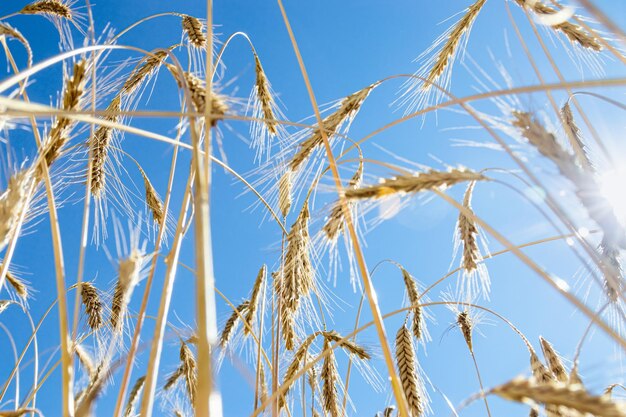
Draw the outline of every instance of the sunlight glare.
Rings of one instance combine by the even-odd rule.
[[[622,224],[626,224],[626,168],[620,168],[620,169],[607,172],[600,176],[600,192],[608,201],[611,205],[617,218]]]

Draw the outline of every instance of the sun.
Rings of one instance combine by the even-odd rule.
[[[609,171],[601,175],[599,181],[601,195],[606,198],[612,207],[614,212],[620,223],[626,225],[626,167],[621,167],[618,169]]]

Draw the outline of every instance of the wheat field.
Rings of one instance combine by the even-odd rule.
[[[207,1],[162,2],[67,0],[14,1],[0,5],[0,42],[5,63],[0,92],[0,417],[37,416],[380,416],[387,417],[468,416],[626,417],[626,291],[621,258],[626,246],[626,148],[623,144],[626,83],[626,4],[608,0],[497,0],[365,2]]]

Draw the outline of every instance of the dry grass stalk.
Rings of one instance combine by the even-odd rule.
[[[538,383],[533,379],[518,378],[513,380],[494,389],[491,392],[503,398],[514,401],[521,402],[529,402],[540,403],[557,407],[571,410],[584,414],[588,413],[595,416],[602,417],[622,417],[626,416],[626,404],[613,401],[603,396],[595,396],[590,394],[581,385],[570,385],[557,382],[547,383]]]
[[[343,230],[345,225],[344,220],[344,213],[341,205],[339,201],[334,203],[326,223],[323,227],[324,232],[329,241],[334,242]],[[349,183],[348,188],[355,189],[361,185],[363,174],[363,162],[360,160],[359,166]],[[350,211],[353,206],[352,202],[348,201],[347,203],[347,207]]]
[[[473,352],[472,334],[473,324],[468,310],[459,313],[457,317],[457,323],[461,331],[465,341],[470,351]]]
[[[288,214],[292,204],[292,193],[291,195],[292,187],[292,172],[288,169],[281,177],[278,185],[279,193],[278,202],[279,208],[283,217],[286,217]]]
[[[600,188],[592,175],[590,175],[579,166],[573,156],[558,144],[555,136],[550,132],[528,112],[514,111],[512,125],[518,129],[521,135],[529,141],[543,155],[551,160],[558,168],[562,175],[575,185],[576,194],[580,202],[586,209],[589,215],[601,228],[604,233],[604,237],[609,245],[626,248],[626,235],[624,230],[605,197],[600,194]]]
[[[247,299],[238,306],[237,306],[229,318],[226,322],[224,327],[220,336],[220,346],[224,349],[227,345],[234,333],[235,328],[242,318],[244,318],[247,311],[249,307],[249,302]]]
[[[125,95],[130,95],[137,91],[144,81],[157,71],[168,55],[168,51],[163,50],[159,50],[152,53],[151,55],[144,59],[144,63],[133,71],[129,77],[122,86],[121,93]]]
[[[458,219],[458,232],[463,245],[462,266],[466,273],[471,273],[475,271],[481,259],[481,257],[477,239],[478,235],[478,230],[475,224],[474,219],[461,212]],[[473,213],[471,205],[471,200],[475,182],[470,182],[464,195],[463,203],[463,207]]]
[[[96,368],[90,354],[84,349],[82,345],[76,344],[74,349],[77,357],[79,361],[89,376],[91,377],[95,374]]]
[[[261,64],[260,60],[257,54],[254,54],[255,64],[255,70],[256,80],[255,82],[256,94],[260,103],[264,119],[263,122],[269,134],[275,136],[278,132],[278,125],[274,111],[275,102],[271,93],[269,82]]]
[[[27,65],[30,67],[32,64],[32,57],[33,55],[32,50],[28,41],[19,31],[8,24],[0,21],[0,37],[12,38],[17,40],[23,45],[26,50],[28,56]]]
[[[338,108],[335,112],[324,118],[322,123],[328,139],[335,135],[344,123],[349,121],[355,117],[364,101],[372,90],[373,84],[348,96],[342,100]],[[315,149],[323,144],[323,137],[320,127],[316,125],[313,129],[312,135],[299,144],[298,150],[290,162],[290,169],[295,172],[305,162]]]
[[[40,414],[40,413],[37,409],[27,408],[20,408],[16,410],[0,410],[0,417],[20,417],[30,413],[36,414]]]
[[[567,101],[560,110],[560,113],[563,125],[569,138],[573,138],[582,152],[582,156],[584,157],[584,161],[581,161],[581,166],[586,169],[588,169],[592,172],[595,172],[594,167],[588,153],[588,150],[582,138],[581,132],[576,123],[569,101]]]
[[[401,176],[383,180],[378,185],[367,186],[359,188],[346,190],[345,196],[350,199],[360,199],[379,198],[398,193],[415,193],[442,187],[447,187],[465,181],[475,181],[486,180],[487,178],[481,174],[465,169],[452,169],[449,171],[437,171],[431,170],[427,172]]]
[[[105,166],[108,156],[111,141],[113,137],[113,129],[107,126],[99,126],[94,133],[89,143],[91,151],[91,192],[94,198],[99,198],[105,186],[106,180],[106,173]],[[106,121],[117,122],[119,117],[118,113],[121,111],[121,97],[117,94],[106,109],[108,113],[104,118]]]
[[[331,348],[330,340],[326,339],[325,338],[323,350],[328,352],[324,359],[321,372],[322,386],[322,401],[324,410],[332,417],[339,417],[340,415],[339,398],[338,397],[337,382],[340,378],[337,367],[334,352]]]
[[[112,302],[110,322],[115,332],[121,332],[123,325],[125,312],[135,287],[138,283],[142,265],[143,257],[135,248],[128,257],[119,261],[119,277],[116,286]]]
[[[293,350],[294,336],[293,321],[299,307],[301,298],[307,296],[314,286],[314,273],[310,255],[310,238],[308,230],[308,224],[310,216],[308,204],[306,200],[298,217],[292,226],[287,237],[287,248],[284,261],[283,272],[278,287],[281,306],[281,316],[283,337],[288,350]]]
[[[21,170],[11,176],[8,181],[7,187],[0,196],[0,251],[4,249],[13,235],[17,228],[22,211],[27,209],[28,199],[28,191],[33,180],[32,171],[28,170]]]
[[[64,18],[72,21],[73,13],[69,6],[57,0],[39,0],[35,2],[27,5],[18,13],[23,14],[42,14]]]
[[[250,333],[255,319],[255,314],[258,309],[261,292],[264,283],[266,278],[267,272],[267,268],[264,264],[260,269],[255,280],[253,287],[252,293],[250,299],[248,308],[245,315],[245,322],[249,325],[244,327],[244,334],[246,335]]]
[[[82,282],[80,287],[82,302],[85,308],[88,326],[93,330],[97,330],[101,328],[104,322],[102,317],[103,315],[103,305],[97,290],[93,284],[89,282]]]
[[[548,364],[550,370],[558,382],[568,382],[568,376],[565,368],[558,354],[550,343],[542,337],[540,337],[540,341],[543,353],[546,360]]]
[[[446,69],[457,51],[459,45],[464,34],[470,30],[479,13],[486,1],[487,0],[479,0],[469,7],[464,15],[452,29],[443,47],[437,56],[434,64],[427,76],[423,88],[425,90],[429,89],[437,80]]]
[[[195,110],[200,113],[204,113],[206,106],[206,89],[204,81],[191,73],[185,71],[184,76],[185,84],[189,91],[191,98],[191,102]],[[215,127],[219,121],[223,120],[223,116],[227,113],[229,109],[223,96],[214,92],[213,91],[211,99],[211,127]]]
[[[6,276],[6,280],[9,285],[11,285],[18,296],[19,297],[24,300],[28,298],[29,293],[27,285],[20,279],[11,272],[7,271]]]
[[[142,176],[144,183],[146,203],[152,214],[153,219],[155,223],[160,224],[162,223],[165,216],[164,208],[163,203],[161,199],[156,190],[152,184],[144,170],[140,167],[138,167]]]
[[[576,44],[586,49],[599,52],[603,49],[602,44],[591,34],[586,31],[580,26],[567,21],[563,21],[556,24],[550,25],[554,30],[563,33],[571,43]],[[540,16],[549,16],[558,13],[557,10],[537,0],[515,0],[517,4],[523,7],[527,6],[535,13]]]
[[[74,111],[78,110],[81,99],[83,95],[86,82],[87,72],[88,67],[86,59],[82,59],[74,63],[72,75],[65,82],[62,100],[62,110],[67,111]],[[49,166],[60,156],[62,149],[69,139],[69,135],[71,128],[75,123],[70,118],[63,116],[58,116],[53,124],[46,141],[44,145],[44,154],[47,165]],[[41,169],[37,174],[41,175]]]
[[[204,26],[202,22],[197,18],[189,15],[182,15],[182,27],[188,38],[190,43],[195,47],[199,49],[206,49],[207,38],[204,32]]]
[[[134,414],[135,406],[139,399],[141,392],[143,389],[146,376],[141,376],[143,377],[138,378],[130,391],[123,416],[126,417],[130,417]]]
[[[396,334],[396,362],[402,386],[410,411],[412,417],[420,417],[424,411],[419,389],[418,375],[416,365],[416,357],[411,333],[407,327],[403,325]]]
[[[414,336],[418,340],[422,339],[423,329],[423,318],[421,305],[419,305],[420,297],[417,283],[413,276],[405,269],[401,268],[402,273],[409,301],[413,307],[411,311],[413,312],[412,331]]]

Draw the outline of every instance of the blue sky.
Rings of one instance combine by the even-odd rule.
[[[413,62],[455,19],[443,22],[471,3],[467,1],[426,2],[402,0],[393,2],[324,0],[315,2],[287,1],[286,7],[319,103],[330,103],[389,75],[414,72],[420,64]],[[234,303],[247,296],[260,265],[277,266],[280,231],[258,208],[250,209],[255,199],[221,169],[213,169],[212,216],[216,284]],[[364,236],[365,257],[370,268],[386,258],[403,264],[422,284],[429,285],[459,263],[451,261],[456,210],[440,199],[412,198],[395,217],[369,229]],[[516,168],[502,152],[480,147],[455,146],[459,140],[491,144],[492,140],[468,115],[443,110],[422,120],[415,119],[383,132],[362,146],[365,156],[407,166],[401,158],[440,169],[450,166]],[[566,358],[571,358],[586,322],[575,310],[511,254],[486,262],[492,281],[491,301],[480,301],[517,324],[539,351],[538,335],[546,336]],[[298,121],[314,113],[276,2],[230,0],[214,2],[214,18],[221,41],[236,30],[248,33],[289,120]],[[480,14],[469,39],[465,64],[455,63],[451,89],[458,97],[485,90],[471,74],[479,73],[469,56],[504,87],[496,68],[501,62],[517,87],[538,83],[507,17],[504,1],[491,0]],[[458,330],[446,331],[455,316],[443,307],[433,307],[432,342],[418,354],[423,368],[436,390],[428,386],[435,415],[451,414],[440,392],[456,406],[479,390],[470,357]],[[499,183],[477,185],[473,204],[475,212],[516,244],[556,234],[528,203]],[[475,335],[475,354],[486,386],[493,386],[528,370],[528,353],[519,339],[501,322],[487,315],[490,323],[479,327],[484,336]],[[54,298],[54,280],[48,223],[45,215],[39,224],[19,241],[14,261],[36,289],[35,300],[30,302],[31,312],[36,321]],[[107,23],[118,30],[145,16],[170,10],[205,17],[205,4],[197,0],[149,2],[109,0],[94,4],[97,31]],[[354,122],[349,136],[358,139],[402,115],[402,109],[390,105],[397,97],[401,81],[390,81],[373,92]],[[583,352],[580,369],[591,389],[600,390],[606,382],[621,382],[613,347],[598,333]],[[350,333],[360,294],[355,294],[345,271],[338,275],[336,285],[330,280],[327,258],[321,258],[317,277],[335,293],[331,306],[335,328],[341,333]],[[128,134],[122,148],[140,162],[162,196],[165,192],[171,149]],[[241,40],[233,42],[226,52],[225,93],[246,99],[254,82],[254,65],[247,45]],[[563,279],[582,297],[578,262],[563,241],[528,249],[527,253],[548,270]],[[219,376],[226,417],[245,415],[252,408],[252,393],[237,367],[225,360]],[[146,23],[125,36],[120,43],[150,49],[168,46],[180,40],[179,19],[166,16]],[[60,214],[69,282],[74,280],[79,243],[82,188],[76,186]],[[587,98],[581,100],[618,161],[623,159],[621,112]],[[37,62],[57,53],[53,25],[37,16],[18,16],[10,20],[31,42]],[[228,161],[241,174],[253,170],[253,152],[237,135],[248,137],[247,124],[231,121],[221,128]],[[393,401],[386,381],[381,392],[375,392],[358,373],[351,381],[351,397],[358,410],[349,415],[372,415]],[[402,279],[398,269],[388,264],[381,266],[373,277],[383,313],[397,309],[403,301]],[[193,276],[181,268],[176,283],[170,318],[173,323],[193,323]],[[89,250],[85,276],[105,289],[115,281],[115,267],[102,250]],[[177,110],[178,101],[172,80],[162,70],[148,104],[143,101],[139,108]],[[32,100],[46,104],[54,102],[59,85],[60,66],[37,76],[28,90]],[[512,11],[548,82],[556,81],[519,8],[510,2]],[[57,414],[60,376],[56,372],[38,398],[38,407],[49,415]],[[2,320],[11,330],[19,347],[30,334],[17,310],[3,313]],[[57,317],[53,314],[46,320],[39,337],[41,353],[58,345]],[[598,78],[591,70],[580,74],[558,44],[552,47],[568,80]],[[177,121],[136,118],[133,125],[171,136]],[[22,158],[32,152],[31,135],[22,130],[9,135],[13,151]],[[384,368],[374,329],[367,330],[357,339],[374,350],[373,366],[384,376]],[[177,216],[189,157],[183,151],[171,208]],[[623,27],[626,15],[626,2],[595,1]],[[531,165],[549,180],[556,170],[527,148],[521,150]],[[175,338],[166,345],[160,374],[165,375],[176,368],[177,350]],[[519,96],[525,110],[550,112],[545,95]],[[527,409],[491,398],[493,414],[527,415]],[[110,415],[116,391],[113,386],[98,404],[97,415]],[[164,267],[159,265],[149,312],[156,315]],[[314,228],[320,228],[320,209],[335,196],[322,192],[314,210]],[[190,233],[181,255],[181,262],[193,266],[193,237]],[[623,76],[623,69],[615,61],[606,60],[606,77]],[[475,402],[461,412],[468,417],[485,415],[483,404]],[[390,172],[366,166],[366,183]],[[20,9],[21,1],[0,4],[0,16]],[[139,355],[133,379],[144,374],[148,355]],[[391,340],[403,319],[396,317],[385,322]],[[500,112],[491,102],[476,103],[477,109],[499,116]],[[229,316],[228,306],[218,299],[220,325]],[[137,310],[144,286],[140,284],[130,307]],[[622,100],[623,90],[594,89]],[[0,363],[0,376],[9,372],[11,360]],[[141,339],[149,342],[152,326],[149,320]],[[0,338],[1,352],[10,358],[6,338]],[[32,368],[25,369],[22,390],[26,390]],[[463,186],[449,190],[458,201],[462,197]],[[489,248],[494,251],[502,248],[491,238]],[[345,360],[340,354],[340,372],[345,372]],[[104,245],[115,254],[113,239]],[[594,308],[597,290],[588,299]],[[564,96],[560,91],[554,95],[560,104]],[[441,287],[430,296],[439,300]],[[365,312],[362,322],[371,320],[369,312]]]

